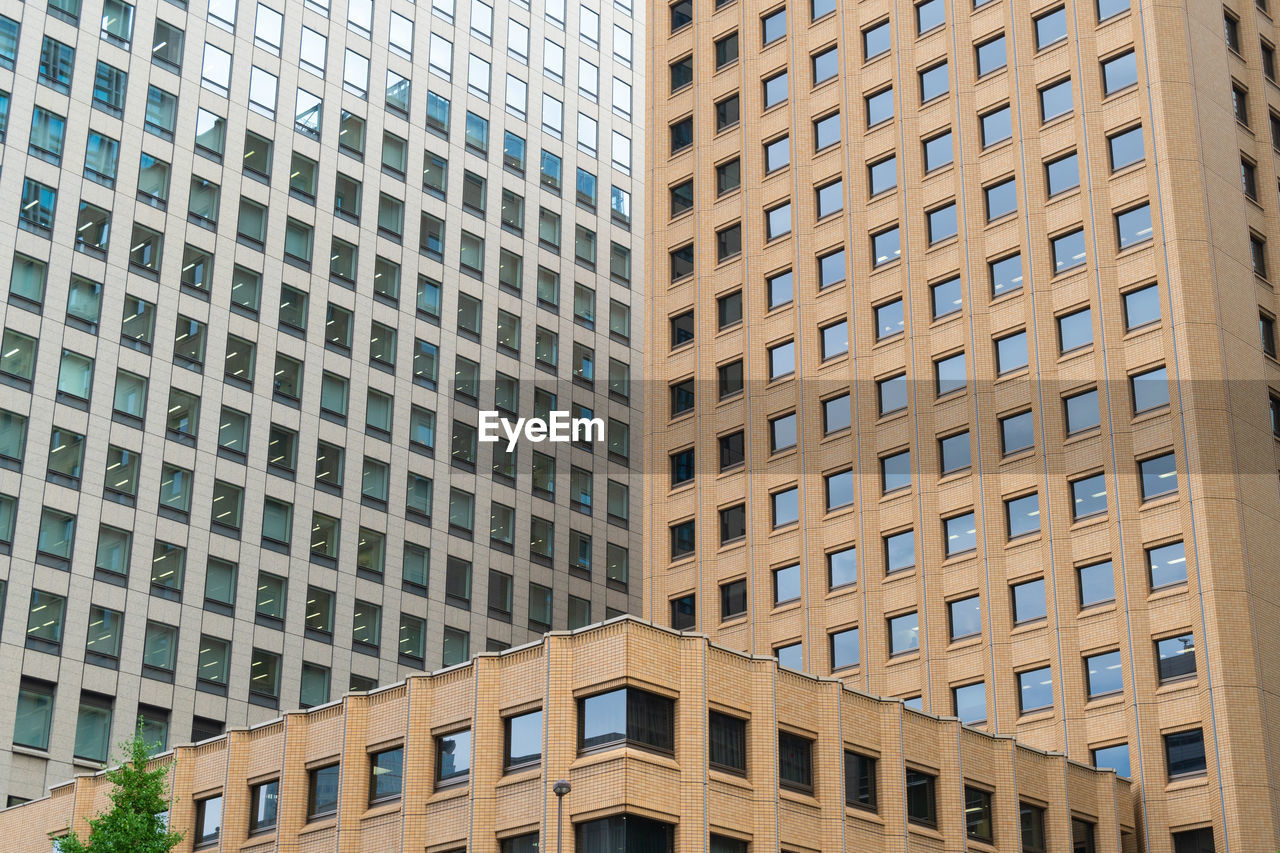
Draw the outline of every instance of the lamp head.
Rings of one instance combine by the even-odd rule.
[[[571,791],[571,784],[566,780],[559,780],[553,784],[553,793],[558,797],[563,797]]]

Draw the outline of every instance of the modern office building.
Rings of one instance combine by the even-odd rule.
[[[646,614],[656,622],[706,632],[717,642],[967,722],[1134,778],[1139,842],[1148,851],[1273,851],[1280,846],[1280,579],[1276,434],[1280,436],[1280,371],[1275,342],[1280,91],[1276,84],[1274,1],[1241,0],[1156,3],[1149,0],[859,0],[666,0],[650,5],[649,314],[647,369],[657,386],[646,417],[653,490],[646,500]]]
[[[0,266],[3,355],[0,359],[0,673],[0,796],[16,803],[101,762],[142,716],[149,737],[167,744],[190,742],[342,695],[568,627],[639,609],[640,487],[632,477],[641,424],[628,375],[640,366],[643,15],[618,2],[450,0],[228,0],[128,3],[121,0],[30,0],[0,8]],[[607,435],[595,443],[523,445],[514,453],[477,439],[481,410],[522,414],[561,409],[607,422]]]
[[[497,654],[482,654],[467,665],[427,675],[410,675],[405,682],[175,750],[171,773],[171,825],[187,833],[179,850],[416,850],[485,853],[667,851],[998,850],[1133,851],[1135,842],[1129,782],[1065,759],[854,691],[846,685],[785,670],[769,657],[747,657],[628,617]],[[0,814],[0,829],[13,853],[47,853],[53,840],[106,807],[109,786],[99,773],[54,787],[51,797]],[[559,779],[571,783],[560,804],[552,789]]]

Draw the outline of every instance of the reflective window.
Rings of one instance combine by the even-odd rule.
[[[1053,685],[1050,667],[1044,667],[1036,669],[1017,673],[1019,689],[1019,709],[1021,713],[1029,713],[1034,711],[1053,707]]]

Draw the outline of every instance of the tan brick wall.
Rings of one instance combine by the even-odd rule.
[[[705,851],[709,831],[751,840],[753,850],[956,850],[965,847],[963,784],[977,784],[995,792],[995,850],[1019,850],[1019,799],[1048,806],[1047,826],[1066,844],[1067,811],[1098,822],[1099,851],[1119,851],[1119,833],[1134,833],[1127,783],[1053,756],[859,693],[831,679],[821,680],[777,668],[773,661],[728,652],[704,640],[627,619],[569,634],[553,634],[536,646],[479,658],[470,665],[433,675],[412,676],[406,683],[246,730],[174,753],[172,825],[189,833],[180,850],[190,850],[195,797],[221,794],[225,798],[220,850],[394,850],[440,851],[462,846],[477,853],[497,853],[501,837],[542,828],[544,849],[551,849],[556,803],[549,786],[562,777],[574,785],[565,802],[565,851],[573,850],[573,823],[624,811],[674,823],[676,850]],[[675,698],[675,750],[668,756],[631,746],[579,754],[576,698],[626,683]],[[0,813],[0,830],[14,852],[47,851],[50,837],[68,830],[74,808],[77,830],[104,805],[104,777],[83,775],[42,800]],[[747,719],[748,757],[745,777],[707,769],[707,707],[718,708]],[[502,715],[542,707],[545,749],[541,766],[504,774]],[[467,727],[473,732],[473,764],[468,784],[435,790],[434,734]],[[814,738],[812,795],[778,788],[777,729]],[[403,796],[396,802],[368,806],[368,751],[402,742],[406,748]],[[342,755],[342,788],[337,816],[306,822],[307,767]],[[878,813],[844,805],[843,750],[847,747],[878,758]],[[905,765],[938,773],[937,830],[906,823],[903,781]],[[248,838],[250,784],[282,779],[277,831]]]
[[[1141,3],[1100,23],[1094,1],[945,3],[946,26],[918,35],[913,0],[837,0],[834,13],[812,22],[809,2],[787,3],[787,36],[762,47],[762,17],[783,3],[694,3],[692,23],[673,32],[667,3],[650,3],[649,187],[649,372],[659,387],[649,412],[646,616],[668,625],[672,598],[697,594],[697,629],[736,650],[768,655],[780,644],[803,641],[805,668],[879,695],[920,698],[925,710],[952,714],[952,686],[983,680],[988,694],[987,729],[1088,762],[1095,747],[1128,742],[1138,797],[1140,838],[1150,851],[1171,850],[1171,831],[1212,824],[1220,849],[1273,850],[1280,844],[1280,713],[1275,710],[1280,585],[1273,555],[1280,549],[1276,446],[1266,410],[1268,386],[1280,389],[1280,363],[1260,353],[1257,314],[1280,309],[1272,284],[1251,272],[1247,230],[1267,236],[1273,282],[1279,236],[1268,109],[1280,111],[1280,88],[1264,77],[1259,44],[1277,45],[1276,23],[1252,1],[1225,4],[1240,20],[1242,54],[1225,46],[1221,3]],[[1204,730],[1208,772],[1198,779],[1167,781],[1162,735],[1196,725]],[[1157,683],[1154,639],[1183,631],[1195,635],[1197,678],[1168,686]],[[1188,583],[1151,591],[1144,548],[1178,540],[1186,542]],[[1178,495],[1143,501],[1136,460],[1169,450],[1178,462]],[[1125,690],[1115,697],[1088,699],[1084,655],[1119,649]],[[1134,415],[1127,378],[1163,363],[1171,380],[1169,406]],[[1043,664],[1053,668],[1054,710],[1020,715],[1016,672]],[[1081,610],[1076,568],[1107,558],[1114,564],[1115,603]],[[1008,585],[1039,577],[1046,581],[1047,619],[1014,626]],[[1107,514],[1075,521],[1068,479],[1099,472],[1106,477]],[[1061,396],[1097,386],[1102,426],[1067,437]],[[998,417],[1025,409],[1035,412],[1035,450],[1002,458]],[[1159,284],[1161,322],[1127,331],[1122,294],[1151,281]],[[1120,251],[1113,216],[1145,200],[1151,204],[1154,239]],[[1038,492],[1040,533],[1008,543],[1003,501]],[[934,400],[933,360],[963,350],[970,387],[965,393]],[[953,643],[948,630],[947,602],[980,595],[983,636]],[[1112,173],[1107,134],[1142,123],[1146,160]],[[890,658],[885,616],[919,612],[921,651]],[[909,411],[880,417],[874,380],[902,372],[913,384]],[[1056,318],[1084,307],[1091,309],[1092,345],[1060,354]],[[1087,264],[1056,274],[1048,237],[1083,227]],[[1018,329],[1028,333],[1028,367],[998,377],[994,340]],[[976,514],[976,551],[948,556],[942,519],[968,510]],[[824,555],[851,544],[858,547],[858,585],[829,590]],[[913,528],[916,569],[886,575],[882,536]],[[1138,84],[1104,97],[1101,60],[1135,50]],[[911,448],[912,488],[882,495],[878,459]],[[1016,179],[1018,214],[988,223],[983,189],[1010,176]],[[820,401],[845,389],[853,396],[853,428],[824,436]],[[1081,187],[1049,197],[1044,163],[1075,150]],[[1023,288],[993,297],[986,263],[1019,251]],[[789,484],[800,487],[800,523],[772,530],[769,492]],[[969,429],[972,466],[941,475],[938,438]],[[1070,76],[1074,110],[1042,124],[1038,88]],[[749,439],[746,466],[720,474],[715,438],[741,427]],[[860,628],[858,666],[832,672],[827,633]],[[929,285],[955,275],[963,283],[963,310],[934,320]],[[822,475],[854,466],[854,505],[828,512]],[[901,260],[873,268],[869,234],[895,222],[901,228]],[[804,590],[799,602],[774,606],[770,570],[800,564]],[[741,576],[748,579],[748,616],[721,622],[718,587]],[[983,148],[979,116],[1004,103],[1011,107],[1012,139]],[[1065,4],[1068,38],[1038,51],[1033,18]],[[953,198],[959,236],[930,245],[925,212]],[[906,334],[877,341],[873,307],[901,297]],[[823,361],[818,329],[839,317],[849,322],[850,353]],[[999,33],[1005,36],[1007,66],[978,78],[974,46]],[[895,119],[867,129],[864,96],[890,84],[895,92]],[[748,394],[718,401],[716,367],[742,357]],[[797,412],[798,448],[770,454],[769,417]],[[795,375],[768,381],[767,347],[792,338],[797,343]],[[694,412],[672,418],[663,385],[692,376],[698,383]],[[721,546],[717,510],[746,501],[747,537]],[[867,166],[890,152],[897,156],[896,189],[869,197]],[[925,173],[921,142],[948,128],[954,163]],[[843,181],[843,211],[818,220],[813,188],[839,175]],[[668,525],[696,519],[697,555],[673,562]],[[946,59],[948,95],[922,104],[918,72]],[[820,290],[816,258],[839,247],[846,252],[845,280]],[[668,455],[693,445],[698,455],[694,482],[672,488]],[[833,44],[841,51],[837,77],[814,87],[809,56]],[[793,204],[790,235],[766,241],[764,211],[786,198]],[[841,115],[841,142],[815,153],[812,120],[836,111]],[[790,167],[765,174],[762,145],[784,133],[791,135]],[[761,80],[782,68],[790,74],[786,103],[763,110]],[[716,298],[741,288],[744,322],[719,331]],[[864,62],[862,32],[890,20],[892,50]],[[770,310],[765,277],[792,268],[795,298]],[[691,308],[696,314],[694,345],[673,348],[667,319]],[[744,251],[718,263],[715,232],[741,221]],[[712,104],[739,91],[742,121],[716,133]],[[692,241],[696,274],[672,283],[667,253]],[[717,196],[715,166],[740,155],[742,188]],[[694,145],[672,156],[667,127],[691,114]],[[717,71],[712,43],[737,30],[740,59]],[[693,211],[672,218],[668,188],[692,178]],[[1248,88],[1249,128],[1233,120],[1230,80]],[[693,84],[671,93],[669,64],[691,55]],[[1257,163],[1258,203],[1241,193],[1241,153]]]

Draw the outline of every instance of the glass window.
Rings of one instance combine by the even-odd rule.
[[[46,109],[38,106],[34,107],[29,141],[30,153],[56,164],[60,164],[65,134],[66,119]]]
[[[924,0],[916,5],[917,34],[923,34],[945,24],[945,0]]]
[[[28,614],[27,630],[28,646],[32,646],[31,640],[35,640],[47,644],[43,647],[56,649],[62,641],[66,604],[66,599],[60,595],[33,589]],[[38,643],[34,648],[42,648]]]
[[[1080,182],[1078,155],[1074,152],[1048,162],[1045,166],[1047,191],[1050,196],[1078,187]]]
[[[307,815],[312,818],[336,812],[337,808],[340,779],[340,765],[334,764],[328,766],[309,770],[309,793]]]
[[[919,72],[921,95],[921,102],[923,103],[946,94],[949,90],[949,81],[948,66],[945,61]]]
[[[69,92],[75,57],[75,49],[48,36],[44,36],[39,61],[39,78],[42,83],[64,94]]]
[[[1019,688],[1019,709],[1022,714],[1053,707],[1053,685],[1050,667],[1043,667],[1017,673]]]
[[[802,580],[800,567],[798,564],[773,570],[774,604],[780,604],[799,599],[802,593]]]
[[[985,723],[987,719],[987,709],[986,686],[984,681],[952,688],[952,693],[955,716],[959,718],[962,723],[968,725],[979,725]]]
[[[977,72],[979,77],[983,76],[1001,68],[1005,67],[1007,60],[1005,38],[1003,34],[979,44],[975,47]]]
[[[223,798],[220,793],[218,797],[196,800],[196,844],[215,844],[223,830]]]
[[[237,566],[233,563],[211,557],[206,564],[206,575],[205,596],[206,602],[213,602],[225,605],[233,605],[235,600]]]
[[[1159,679],[1163,683],[1194,676],[1197,670],[1194,635],[1190,633],[1156,640],[1155,644]]]
[[[1167,406],[1170,402],[1167,370],[1164,366],[1130,376],[1130,387],[1133,400],[1135,414],[1141,413]]]
[[[39,524],[37,542],[37,552],[66,560],[71,559],[75,533],[76,521],[75,515],[45,507],[42,511]]]
[[[541,709],[530,712],[504,718],[504,768],[509,770],[514,768],[530,766],[540,762],[542,755],[543,715]]]
[[[1141,491],[1143,500],[1148,500],[1177,491],[1178,486],[1176,464],[1174,453],[1170,453],[1140,461],[1139,466],[1141,478]]]
[[[891,657],[919,650],[919,633],[918,614],[914,612],[888,617],[889,645],[889,651]]]
[[[894,110],[893,91],[890,87],[864,97],[867,116],[867,127],[870,128],[893,118]]]
[[[436,783],[459,783],[468,780],[471,766],[471,733],[469,729],[447,735],[437,736],[435,740],[437,760],[436,765]]]
[[[224,96],[228,95],[228,89],[230,81],[232,55],[208,42],[204,46],[202,65],[202,82],[214,91]]]
[[[804,790],[812,790],[813,784],[812,750],[814,741],[803,736],[779,730],[778,739],[779,780],[782,786]]]
[[[878,792],[876,762],[875,758],[846,750],[844,756],[845,802],[849,805],[875,812],[877,808]]]
[[[1068,435],[1094,428],[1100,425],[1100,417],[1098,405],[1098,393],[1096,389],[1091,390],[1065,397],[1064,402],[1066,421],[1066,429]]]
[[[993,796],[989,791],[966,785],[964,790],[965,796],[965,808],[966,830],[967,837],[989,843],[994,839],[994,829]]]
[[[1017,197],[1016,180],[1012,178],[1000,183],[986,187],[984,191],[986,210],[988,221],[993,221],[1017,211]]]
[[[1012,135],[1011,110],[1007,105],[986,113],[980,116],[982,143],[983,147],[989,147],[1010,138]]]
[[[228,684],[230,665],[230,645],[227,641],[213,637],[202,635],[200,639],[199,653],[197,667],[197,676],[199,680],[209,684],[224,685]]]
[[[955,355],[938,359],[934,363],[936,394],[940,397],[953,392],[965,390],[966,386],[965,353],[959,353]]]
[[[762,43],[766,45],[770,44],[785,36],[787,31],[787,22],[786,11],[785,7],[766,15],[761,19],[762,29]]]
[[[1021,497],[1005,500],[1006,519],[1008,538],[1012,539],[1038,532],[1040,528],[1040,516],[1038,494],[1035,493]]]
[[[1092,764],[1099,769],[1114,769],[1119,777],[1130,778],[1131,772],[1129,748],[1127,743],[1091,749]]]
[[[1050,242],[1053,255],[1056,273],[1061,273],[1067,270],[1084,265],[1086,258],[1085,237],[1082,228],[1056,237],[1051,238]]]
[[[148,621],[144,638],[143,658],[144,672],[146,666],[170,674],[175,668],[177,647],[177,628],[160,623]]]
[[[132,546],[132,535],[129,531],[104,525],[100,526],[95,562],[95,569],[119,576],[127,576],[130,562]],[[0,533],[5,532],[0,527]]]
[[[279,794],[279,780],[272,781],[251,786],[250,791],[250,804],[251,809],[249,821],[250,834],[268,831],[275,828],[277,821]]]
[[[1134,127],[1114,133],[1108,137],[1108,142],[1112,172],[1146,159],[1142,125]]]
[[[123,110],[126,92],[127,78],[127,73],[100,61],[97,64],[93,92],[93,102],[95,107],[115,116],[120,116]]]
[[[974,595],[965,598],[954,600],[948,603],[950,631],[950,638],[954,640],[980,634],[982,630],[980,596]]]
[[[403,746],[370,754],[369,803],[373,803],[398,798],[401,794],[403,783]]]
[[[1047,122],[1064,115],[1071,114],[1073,106],[1072,81],[1068,78],[1059,82],[1048,85],[1039,90],[1042,122]]]
[[[899,227],[895,226],[871,236],[873,268],[882,266],[898,260],[901,252]]]
[[[1133,49],[1122,54],[1102,61],[1102,69],[1104,96],[1112,94],[1137,83],[1137,73],[1136,58]]]
[[[29,178],[24,180],[19,212],[20,222],[37,233],[48,236],[53,227],[57,196],[57,190]],[[43,295],[43,281],[45,269],[43,262],[23,258],[22,266],[15,268],[11,281],[11,291],[39,304]]]
[[[774,528],[796,523],[799,519],[799,494],[798,489],[793,487],[771,494],[772,514],[772,522]]]
[[[790,148],[788,135],[764,143],[764,158],[766,174],[774,172],[790,164]]]
[[[1184,542],[1175,542],[1170,544],[1146,549],[1146,553],[1151,589],[1187,582],[1187,564]]]
[[[1204,773],[1207,768],[1204,740],[1201,728],[1164,734],[1164,744],[1168,775],[1170,779]]]
[[[670,751],[674,745],[674,702],[668,698],[634,688],[622,688],[614,691],[578,699],[579,729],[579,748],[583,750],[624,743]]]
[[[631,814],[621,814],[575,824],[576,837],[574,849],[582,851],[601,851],[622,849],[631,850],[643,850],[647,853],[671,853],[675,849],[673,843],[674,827],[669,824]]]
[[[725,583],[720,585],[721,622],[747,613],[747,591],[745,578]]]
[[[1034,580],[1024,582],[1013,585],[1011,589],[1014,623],[1019,624],[1045,618],[1047,612],[1044,579],[1039,578]]]
[[[97,762],[105,762],[110,748],[110,734],[112,715],[112,697],[102,696],[85,691],[80,696],[73,753],[76,758]]]
[[[1067,38],[1067,17],[1065,8],[1059,7],[1034,18],[1037,51],[1042,50]]]
[[[971,512],[951,517],[944,520],[945,552],[947,556],[971,552],[977,548],[975,514]]]
[[[279,655],[260,649],[254,648],[251,662],[249,690],[251,694],[255,694],[273,699],[278,699],[279,695],[281,659]]]
[[[795,341],[788,341],[768,348],[769,370],[769,379],[772,380],[793,374],[795,370]]]
[[[1144,204],[1138,207],[1116,214],[1115,219],[1120,251],[1139,243],[1152,239],[1153,233],[1150,205]]]
[[[1090,698],[1122,692],[1124,688],[1121,655],[1118,650],[1085,657],[1084,666],[1087,676],[1087,694]]]
[[[1080,607],[1086,608],[1115,600],[1114,570],[1112,562],[1108,560],[1097,563],[1078,567],[1076,571],[1080,590]]]
[[[1003,375],[1026,367],[1028,363],[1027,344],[1027,336],[1025,331],[999,338],[995,343],[997,373]]]
[[[859,634],[859,629],[856,627],[834,632],[829,635],[830,641],[831,667],[832,671],[858,665],[860,661]]]
[[[1079,519],[1106,513],[1107,509],[1107,500],[1105,475],[1099,474],[1075,480],[1070,482],[1073,504],[1073,519]]]

